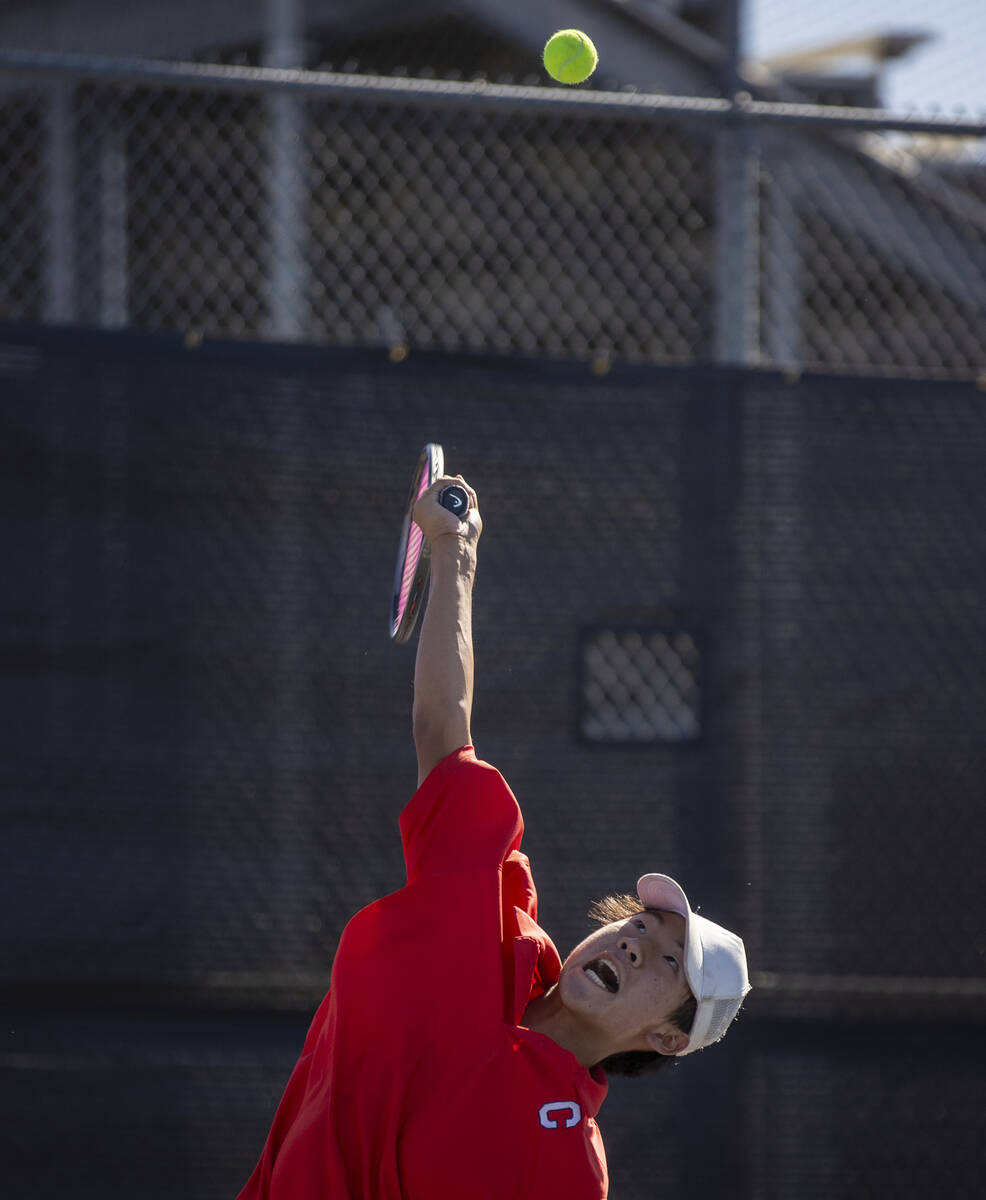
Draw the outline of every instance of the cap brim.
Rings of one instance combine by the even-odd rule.
[[[669,876],[655,873],[645,875],[638,880],[637,888],[638,896],[645,907],[678,913],[686,920],[685,942],[685,959],[684,964],[686,979],[697,1001],[702,999],[702,989],[704,950],[699,930],[685,893],[678,883]]]
[[[745,952],[742,941],[734,934],[692,911],[682,888],[670,877],[660,874],[647,874],[638,881],[638,896],[644,907],[679,913],[686,921],[684,966],[686,979],[697,1002],[697,1008],[687,1045],[678,1055],[690,1053],[720,1039],[735,1015],[749,989]]]

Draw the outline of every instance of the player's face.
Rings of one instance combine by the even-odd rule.
[[[681,1032],[669,1020],[691,994],[684,972],[684,948],[685,920],[679,913],[647,911],[599,929],[578,945],[566,959],[559,981],[560,998],[568,1010],[596,1028],[626,1042],[624,1049],[647,1049],[673,1054],[682,1049]]]

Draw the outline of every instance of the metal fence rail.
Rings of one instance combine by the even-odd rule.
[[[729,363],[975,376],[986,364],[986,123],[810,106],[356,76],[5,52],[0,55],[0,252],[0,319],[353,345],[382,345],[396,358],[418,348],[491,351],[612,361]]]

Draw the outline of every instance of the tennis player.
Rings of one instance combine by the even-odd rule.
[[[413,513],[431,547],[431,584],[415,661],[413,724],[419,787],[400,817],[408,884],[354,915],[342,934],[332,969],[330,989],[316,1014],[277,1111],[260,1160],[240,1200],[505,1200],[516,1197],[598,1200],[608,1193],[604,1147],[595,1118],[607,1090],[606,1071],[632,1073],[710,1045],[725,1033],[749,987],[743,944],[738,937],[692,911],[681,888],[664,874],[644,874],[635,897],[609,897],[595,909],[603,923],[562,962],[550,938],[536,923],[536,894],[527,858],[520,851],[523,821],[515,798],[499,773],[473,753],[470,725],[473,692],[472,595],[482,523],[475,493],[462,479],[442,478],[420,498]],[[466,487],[472,507],[461,521],[437,503],[438,490],[453,481]]]

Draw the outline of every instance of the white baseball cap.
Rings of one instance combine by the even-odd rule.
[[[720,1040],[739,1010],[750,987],[744,944],[738,936],[692,911],[684,892],[677,882],[664,874],[646,874],[638,880],[637,894],[644,907],[679,913],[686,923],[684,966],[687,981],[697,1001],[697,1008],[687,1047],[678,1056],[687,1054]]]

